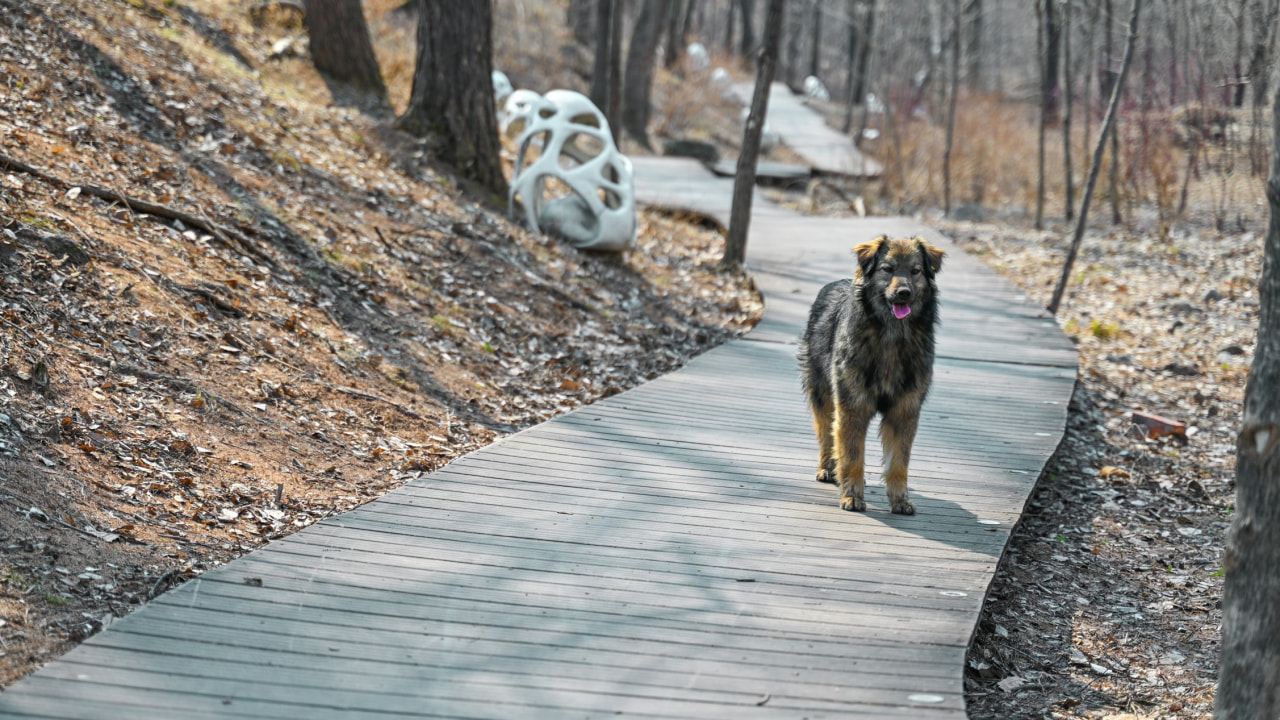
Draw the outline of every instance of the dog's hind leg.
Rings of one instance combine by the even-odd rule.
[[[828,395],[820,406],[816,400],[811,399],[810,407],[814,420],[814,426],[819,446],[819,462],[816,477],[817,482],[830,483],[836,482],[835,473],[836,462],[834,453],[833,424],[834,403]]]
[[[851,398],[836,399],[832,426],[837,475],[841,492],[841,508],[850,511],[864,511],[864,473],[865,439],[872,413],[871,409]]]
[[[884,453],[883,470],[888,499],[893,513],[911,515],[915,513],[915,508],[908,496],[908,468],[913,442],[917,429],[922,399],[918,393],[895,404],[883,417],[880,429],[882,445]]]

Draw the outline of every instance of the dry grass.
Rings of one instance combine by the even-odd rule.
[[[1248,173],[1247,131],[1237,126],[1227,141],[1200,145],[1190,174],[1185,209],[1182,202],[1183,185],[1188,181],[1188,151],[1182,131],[1163,110],[1140,118],[1137,114],[1121,117],[1117,197],[1124,219],[1165,238],[1178,221],[1208,222],[1219,228],[1242,226],[1263,218],[1263,180]],[[1027,218],[1035,212],[1037,178],[1037,116],[1035,106],[988,95],[964,94],[959,105],[952,163],[953,204],[976,203],[1006,219]],[[905,211],[942,206],[944,189],[945,123],[924,116],[900,117],[878,116],[871,125],[881,130],[881,138],[867,149],[887,167],[878,198],[882,212]],[[1064,216],[1065,182],[1061,125],[1047,129],[1045,160],[1045,217],[1051,221]],[[1094,148],[1085,145],[1083,125],[1078,117],[1073,125],[1072,160],[1078,209]],[[1108,173],[1112,158],[1108,151],[1096,186],[1092,212],[1099,217],[1110,216]],[[1095,121],[1090,129],[1090,144],[1096,142],[1101,124]]]

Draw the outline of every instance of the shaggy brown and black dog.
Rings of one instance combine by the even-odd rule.
[[[882,416],[880,433],[884,451],[884,477],[893,513],[915,514],[907,492],[907,470],[922,405],[931,384],[939,294],[934,277],[945,254],[921,238],[894,239],[883,236],[855,248],[859,266],[855,278],[831,282],[821,290],[812,308],[799,350],[799,363],[820,446],[818,481],[840,483],[842,509],[863,512],[865,439],[870,422],[877,412]]]

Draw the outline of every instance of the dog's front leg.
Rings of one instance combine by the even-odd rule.
[[[873,409],[854,394],[841,388],[837,393],[832,428],[838,480],[841,492],[841,508],[850,511],[864,511],[864,470],[865,440]]]
[[[899,402],[886,413],[882,419],[880,432],[884,455],[883,464],[886,489],[892,512],[907,515],[915,515],[915,508],[908,496],[908,468],[913,442],[917,429],[922,400],[921,393],[914,393]]]

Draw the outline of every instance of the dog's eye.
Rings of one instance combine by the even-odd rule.
[[[881,271],[887,274],[892,274],[894,271],[893,267],[887,266],[882,266]]]
[[[921,272],[921,268],[918,266],[912,268],[911,273],[913,275],[919,275]]]

